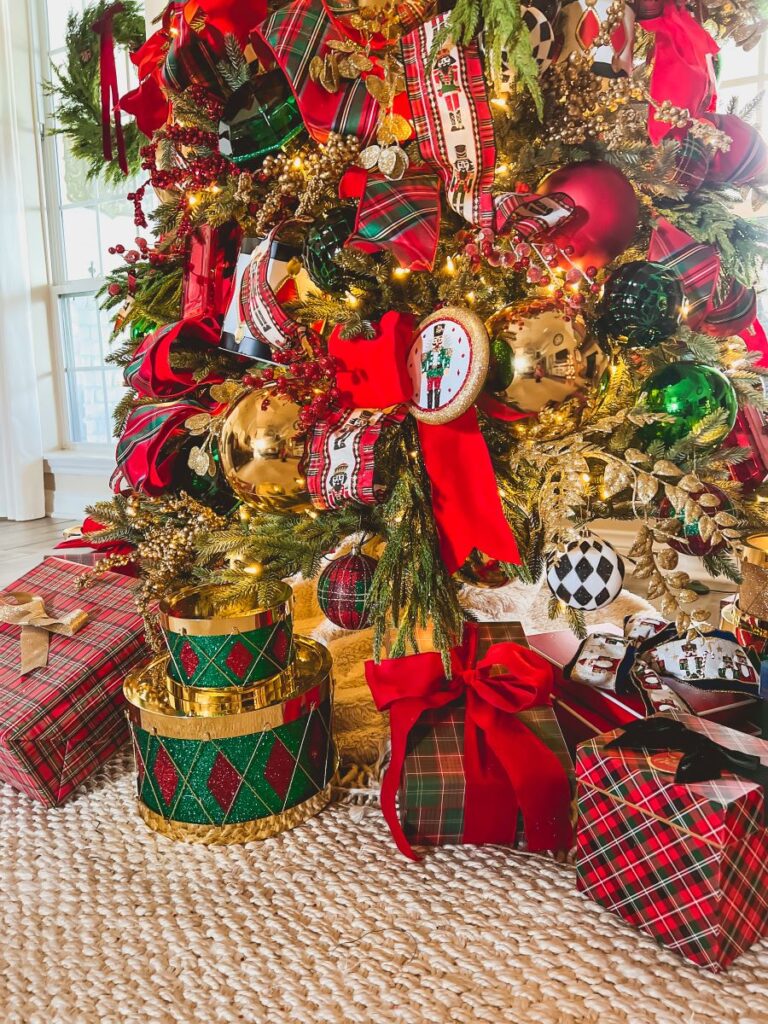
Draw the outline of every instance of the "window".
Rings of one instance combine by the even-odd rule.
[[[44,173],[50,243],[52,292],[56,310],[57,351],[55,363],[58,373],[65,446],[112,445],[111,412],[122,394],[122,371],[106,363],[111,328],[108,317],[99,310],[95,294],[103,283],[105,274],[121,261],[119,256],[109,256],[107,249],[117,244],[132,246],[137,233],[133,220],[133,207],[124,197],[137,183],[129,178],[115,187],[86,178],[84,163],[73,156],[65,136],[43,136]],[[67,14],[82,11],[82,0],[39,0],[38,19],[43,81],[52,79],[52,67],[63,62]],[[131,69],[127,54],[117,54],[119,86],[122,94],[128,87]],[[41,100],[46,131],[55,125],[55,111],[51,97]]]

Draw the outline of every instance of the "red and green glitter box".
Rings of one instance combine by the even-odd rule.
[[[717,973],[768,932],[768,832],[765,827],[763,786],[725,771],[713,781],[682,783],[674,781],[683,753],[672,751],[652,752],[647,749],[615,749],[608,745],[623,733],[620,729],[582,743],[578,750],[576,768],[578,788],[577,889],[696,964]],[[677,717],[692,732],[702,733],[729,750],[752,752],[768,770],[768,742],[689,716]]]
[[[130,579],[107,571],[96,583],[81,592],[77,585],[89,569],[60,558],[46,558],[42,563],[6,588],[6,592],[31,594],[43,598],[47,613],[56,618],[81,609],[89,616],[84,626],[72,636],[50,634],[47,666],[19,675],[20,626],[0,623],[0,779],[46,805],[59,805],[127,740],[122,683],[127,672],[149,657],[141,618],[134,603]]]

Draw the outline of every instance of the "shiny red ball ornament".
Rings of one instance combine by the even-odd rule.
[[[698,521],[688,521],[682,511],[676,513],[669,499],[664,498],[659,507],[659,515],[663,518],[673,518],[677,515],[684,527],[678,536],[669,538],[667,545],[681,554],[702,557],[717,553],[726,547],[725,539],[713,545],[711,540],[705,540],[701,535]],[[695,502],[705,493],[709,493],[717,497],[720,503],[717,508],[706,509],[708,516],[714,516],[719,511],[728,511],[729,503],[727,496],[717,488],[711,486],[690,495]]]
[[[567,194],[576,206],[575,215],[552,239],[562,249],[569,245],[573,247],[572,261],[579,267],[604,267],[627,249],[636,234],[640,207],[632,185],[620,171],[605,162],[593,160],[569,165],[547,175],[536,190],[543,195],[559,192]]]
[[[371,600],[371,588],[377,564],[376,559],[358,552],[354,552],[335,559],[323,571],[317,580],[317,592],[318,602],[322,611],[331,622],[345,629],[354,630],[367,628],[371,623],[373,612]]]

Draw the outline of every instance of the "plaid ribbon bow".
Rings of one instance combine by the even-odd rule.
[[[661,716],[637,720],[624,726],[624,732],[606,745],[606,749],[642,749],[649,752],[680,751],[684,755],[678,763],[674,782],[688,784],[720,779],[725,770],[759,783],[768,791],[768,767],[763,766],[758,755],[730,749],[701,733],[693,731],[678,720]]]
[[[397,815],[396,800],[410,732],[425,711],[442,707],[462,697],[466,699],[464,763],[466,782],[466,803],[463,842],[473,844],[486,843],[489,825],[501,812],[515,820],[522,811],[529,851],[569,848],[574,834],[569,816],[570,786],[564,769],[556,754],[516,717],[520,711],[550,702],[554,673],[551,665],[537,653],[513,643],[493,644],[482,659],[477,662],[478,627],[468,622],[462,646],[451,650],[451,678],[446,677],[441,656],[433,652],[366,664],[366,678],[378,709],[389,711],[392,745],[391,760],[381,787],[382,810],[399,850],[410,859],[419,860],[409,843]],[[508,797],[503,808],[488,798],[485,781],[498,776],[500,770],[508,785]]]

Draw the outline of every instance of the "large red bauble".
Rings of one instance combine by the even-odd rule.
[[[768,147],[760,132],[735,114],[707,114],[706,119],[732,139],[731,147],[727,152],[717,151],[713,153],[706,175],[706,181],[710,183],[746,186],[761,181],[768,171]]]
[[[546,176],[537,189],[539,194],[566,193],[576,205],[576,215],[552,240],[562,248],[569,244],[575,250],[570,259],[584,270],[590,266],[602,268],[626,250],[635,236],[639,217],[639,203],[631,184],[619,170],[602,161],[585,161],[564,167]]]

